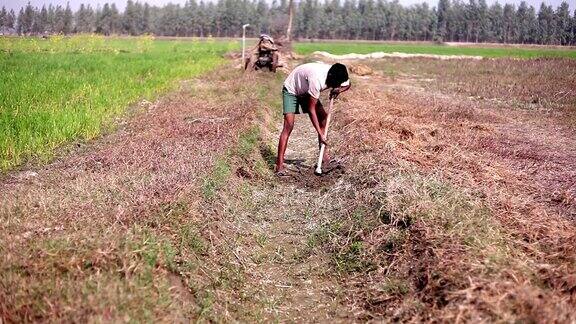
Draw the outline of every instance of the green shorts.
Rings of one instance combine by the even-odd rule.
[[[308,109],[309,97],[308,95],[299,96],[289,93],[284,86],[282,90],[283,106],[283,114],[293,113],[295,114],[308,113]]]

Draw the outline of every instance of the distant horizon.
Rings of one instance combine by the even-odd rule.
[[[94,8],[104,5],[105,3],[116,4],[119,10],[123,11],[128,0],[109,0],[111,1],[99,0],[73,1],[61,0],[48,1],[42,0],[0,0],[0,7],[4,7],[8,10],[12,9],[17,12],[21,8],[27,5],[28,2],[35,7],[41,8],[43,5],[48,6],[49,4],[58,5],[65,7],[67,3],[70,3],[71,8],[75,11],[79,8],[81,4],[90,5]],[[573,13],[576,8],[576,0],[550,0],[546,1],[536,0],[523,0],[529,5],[534,6],[537,11],[542,2],[555,8],[565,1],[569,4],[570,12]],[[141,3],[147,3],[153,6],[163,6],[170,3],[183,5],[188,0],[149,0],[147,1],[137,1]],[[401,5],[407,6],[424,3],[428,3],[432,7],[436,7],[439,0],[398,0]],[[523,1],[521,0],[487,0],[488,6],[498,1],[501,5],[508,3],[518,5]],[[214,2],[217,0],[204,0],[207,2]],[[272,2],[271,0],[267,0],[268,4]],[[195,1],[200,2],[200,0]]]

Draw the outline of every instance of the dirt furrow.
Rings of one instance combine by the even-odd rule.
[[[235,188],[222,195],[223,206],[218,210],[222,217],[231,220],[236,237],[230,247],[245,273],[242,293],[252,297],[246,299],[245,308],[251,308],[253,317],[268,320],[307,322],[324,322],[350,317],[349,310],[342,307],[341,288],[338,279],[333,272],[333,261],[326,253],[314,253],[315,243],[312,236],[326,221],[332,211],[339,209],[340,186],[330,186],[337,181],[337,172],[321,178],[313,175],[313,167],[318,154],[316,135],[307,116],[298,116],[287,150],[288,177],[276,178],[264,183],[256,179],[242,179],[240,183],[230,184]],[[271,151],[282,123],[277,124],[267,138],[261,138],[261,145],[266,145]],[[243,188],[246,194],[238,196],[239,188]]]

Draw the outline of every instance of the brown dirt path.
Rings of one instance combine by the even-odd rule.
[[[236,237],[232,248],[245,274],[242,293],[251,296],[243,304],[254,317],[265,321],[296,322],[326,322],[341,321],[351,316],[348,309],[342,306],[342,293],[338,278],[332,273],[333,265],[329,256],[317,250],[312,238],[333,211],[341,208],[338,198],[344,188],[338,181],[338,171],[323,177],[313,175],[313,168],[318,154],[316,134],[307,116],[298,116],[289,144],[286,157],[290,176],[272,179],[265,184],[256,180],[244,179],[240,184],[232,182],[232,186],[238,186],[223,195],[221,213],[222,218],[231,219]],[[271,147],[275,144],[282,123],[278,122],[272,132],[265,134],[261,144]],[[238,192],[242,188],[249,193],[239,197]]]

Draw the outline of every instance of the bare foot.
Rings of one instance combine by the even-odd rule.
[[[275,168],[274,174],[277,176],[288,176],[288,171],[284,165],[280,166],[276,165]]]

